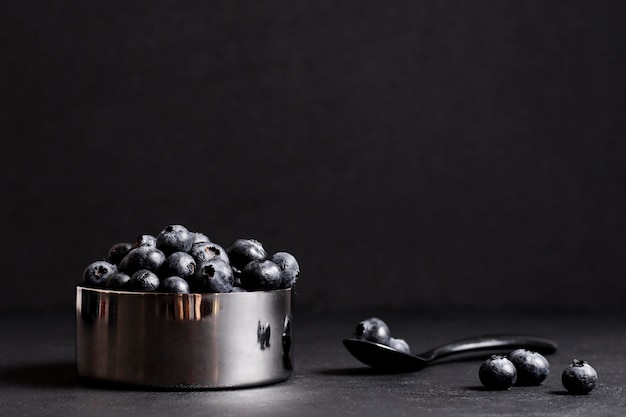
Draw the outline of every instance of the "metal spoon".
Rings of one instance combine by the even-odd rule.
[[[367,365],[378,370],[396,372],[409,372],[418,370],[432,364],[439,359],[451,356],[475,352],[498,351],[503,351],[521,348],[547,354],[556,352],[557,343],[551,340],[539,337],[519,335],[506,335],[489,335],[460,339],[434,348],[419,354],[413,354],[405,353],[381,344],[354,338],[343,340],[345,347],[355,358]]]

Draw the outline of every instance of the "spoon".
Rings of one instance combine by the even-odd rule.
[[[454,355],[476,352],[510,350],[522,348],[542,353],[554,353],[557,348],[557,343],[548,339],[531,336],[501,334],[503,335],[487,335],[460,339],[434,348],[419,354],[405,353],[385,345],[360,339],[353,338],[343,340],[345,347],[356,359],[373,368],[379,370],[397,372],[409,372],[418,370],[434,363],[436,360]]]

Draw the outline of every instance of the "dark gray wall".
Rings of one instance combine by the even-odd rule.
[[[5,1],[0,5],[2,162],[2,284],[0,309],[72,308],[74,287],[87,263],[103,257],[112,243],[133,240],[139,233],[158,233],[167,223],[182,223],[224,245],[241,236],[261,239],[268,250],[288,250],[298,257],[302,267],[297,308],[312,310],[350,307],[576,309],[626,309],[626,194],[625,190],[626,8],[623,2],[399,1],[290,2],[196,1],[126,2],[66,1]]]

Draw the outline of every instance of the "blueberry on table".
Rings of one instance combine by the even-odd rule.
[[[547,359],[540,353],[521,348],[513,351],[508,354],[507,357],[514,365],[517,371],[517,376],[516,385],[525,386],[529,386],[540,385],[546,378],[550,371],[550,365]]]
[[[132,243],[124,242],[120,242],[112,245],[108,252],[107,256],[107,260],[113,264],[118,265],[123,258],[133,247]]]
[[[188,252],[192,246],[195,235],[182,225],[177,224],[166,226],[156,237],[156,247],[161,250],[164,254],[168,255],[176,251]]]
[[[493,355],[483,363],[479,369],[479,378],[484,387],[490,390],[508,390],[515,384],[517,376],[517,371],[513,363],[503,355]]]
[[[185,252],[174,252],[168,256],[158,272],[160,276],[177,276],[186,279],[194,275],[196,268],[196,262],[192,255]]]
[[[166,260],[165,254],[160,250],[154,247],[148,246],[141,246],[131,250],[120,262],[118,269],[121,271],[131,275],[138,270],[145,269],[152,271],[156,273]]]
[[[227,293],[232,291],[234,279],[232,270],[229,264],[218,258],[214,258],[197,265],[196,272],[193,278],[193,282],[192,286],[200,292],[219,293]]]
[[[260,242],[254,239],[236,239],[227,249],[227,254],[230,260],[231,265],[239,270],[243,270],[248,263],[252,261],[259,261],[267,259],[267,253]]]
[[[121,272],[116,272],[109,277],[106,282],[105,288],[115,290],[126,290],[131,288],[131,278],[128,274]]]
[[[160,285],[160,281],[156,274],[148,269],[143,269],[136,272],[131,276],[130,287],[135,290],[146,292],[153,292],[157,291]]]
[[[275,290],[279,288],[282,281],[280,268],[273,261],[265,259],[267,260],[257,260],[249,262],[242,271],[240,277],[241,286],[249,291],[258,290],[264,291]]]
[[[403,339],[396,338],[390,337],[388,345],[392,348],[401,352],[406,353],[410,353],[410,347],[407,342]]]
[[[169,276],[161,281],[159,291],[169,293],[186,294],[190,294],[190,288],[188,282],[184,279],[180,277],[176,276]]]
[[[567,367],[565,369],[562,374],[562,384],[570,394],[587,394],[596,388],[598,377],[596,370],[584,360],[574,359],[572,363]]]
[[[390,336],[390,330],[386,323],[382,320],[376,317],[371,317],[360,322],[356,327],[354,336],[358,339],[360,339],[389,346]]]
[[[291,254],[287,252],[277,252],[272,255],[271,260],[278,265],[281,270],[281,283],[280,288],[290,288],[295,285],[300,272],[299,265],[295,257]]]
[[[142,234],[138,236],[133,244],[133,248],[144,246],[156,247],[156,237],[150,234]]]
[[[88,286],[101,288],[105,288],[104,287],[107,281],[110,276],[118,271],[117,266],[107,261],[101,260],[90,263],[84,270],[83,273],[83,283]]]

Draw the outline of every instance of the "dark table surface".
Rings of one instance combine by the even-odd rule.
[[[506,314],[494,312],[448,314],[384,312],[330,314],[299,312],[295,318],[295,372],[289,380],[273,385],[247,389],[216,391],[158,391],[86,385],[77,380],[75,370],[74,317],[71,312],[7,314],[0,321],[0,405],[1,415],[19,416],[221,416],[393,416],[439,415],[462,416],[482,415],[571,416],[625,415],[626,411],[626,323],[622,315],[582,314]],[[482,389],[477,371],[484,358],[475,357],[449,361],[407,374],[380,374],[372,371],[350,356],[340,341],[353,333],[356,322],[375,314],[388,323],[394,336],[406,338],[414,352],[420,352],[448,341],[467,336],[495,333],[525,333],[554,339],[559,345],[558,352],[548,356],[552,370],[544,384],[534,387],[514,387],[508,391],[493,392]],[[599,385],[590,395],[576,396],[567,394],[561,384],[561,372],[575,358],[588,360],[599,373]]]

